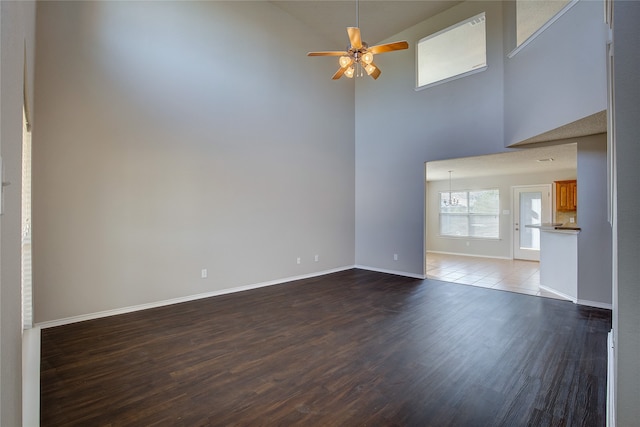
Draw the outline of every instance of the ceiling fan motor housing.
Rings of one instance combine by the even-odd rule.
[[[349,56],[353,57],[356,62],[366,53],[368,49],[368,45],[366,42],[362,42],[362,44],[361,48],[357,49],[349,45],[347,49]]]

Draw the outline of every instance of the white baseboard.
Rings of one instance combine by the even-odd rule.
[[[539,288],[546,291],[557,295],[563,298],[571,301],[575,304],[588,306],[592,307],[612,310],[612,304],[610,304],[580,299],[576,299],[575,297],[570,296],[548,287],[541,285],[540,284]]]
[[[22,407],[23,427],[39,427],[40,423],[40,353],[41,349],[40,332],[40,328],[34,327],[23,331],[22,344]]]
[[[55,320],[38,323],[36,326],[43,329],[58,326],[122,314],[169,305],[191,301],[238,292],[300,280],[330,274],[355,268],[352,266],[346,266],[328,270],[264,282],[219,290],[160,301],[98,312],[69,317]]]
[[[576,304],[582,305],[605,309],[612,310],[612,304],[603,303],[599,302],[586,300],[578,299]]]
[[[615,353],[614,332],[612,329],[608,334],[608,355],[607,378],[606,423],[606,427],[615,427],[616,424],[615,419]]]
[[[571,301],[575,304],[577,303],[577,299],[576,298],[558,291],[554,289],[541,285],[539,285],[539,288],[545,291],[552,293],[561,297],[564,299]]]
[[[431,253],[435,254],[452,255],[458,256],[475,257],[479,258],[498,259],[511,260],[514,258],[509,257],[495,256],[481,255],[477,254],[457,253],[452,252],[436,251],[427,251],[427,254]]]
[[[392,270],[376,268],[367,266],[357,265],[354,268],[371,271],[384,273],[396,275],[413,278],[422,280],[426,279],[426,275],[422,275],[418,274],[405,272],[401,271]]]

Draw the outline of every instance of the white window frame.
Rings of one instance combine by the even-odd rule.
[[[416,85],[415,90],[417,91],[422,90],[475,74],[485,71],[488,67],[487,62],[487,51],[486,16],[486,12],[482,12],[478,14],[457,23],[430,35],[422,38],[416,43]],[[432,39],[480,18],[482,18],[485,22],[484,45],[485,43],[485,65],[480,67],[433,82],[421,86],[419,85],[420,65],[420,44],[428,40]]]
[[[489,188],[485,189],[463,190],[452,191],[450,193],[466,193],[467,201],[469,200],[469,193],[488,192],[493,191],[497,192],[498,201],[498,205],[494,214],[480,213],[470,213],[467,202],[467,213],[452,213],[442,212],[442,207],[441,202],[442,198],[442,194],[448,195],[450,191],[444,191],[438,191],[438,235],[442,238],[458,238],[484,240],[500,240],[501,236],[500,231],[500,192],[499,188]],[[498,222],[497,226],[498,230],[497,236],[493,237],[474,236],[467,233],[467,235],[458,235],[442,234],[442,219],[443,215],[448,216],[466,217],[469,225],[468,230],[471,228],[471,217],[490,216],[495,216]]]

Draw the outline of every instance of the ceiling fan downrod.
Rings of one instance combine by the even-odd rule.
[[[381,71],[373,61],[375,55],[391,51],[407,49],[409,44],[405,41],[390,43],[369,47],[368,44],[362,41],[359,26],[359,0],[356,0],[356,27],[348,27],[347,30],[349,41],[346,51],[337,51],[309,52],[307,56],[339,56],[339,63],[340,67],[337,72],[333,75],[332,80],[340,79],[343,75],[349,78],[365,76],[365,72],[375,80],[380,76]]]

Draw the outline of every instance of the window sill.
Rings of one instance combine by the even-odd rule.
[[[444,239],[461,240],[465,240],[486,241],[498,241],[503,240],[499,237],[495,238],[487,237],[479,237],[461,236],[439,235],[438,234],[438,238]]]
[[[488,69],[487,64],[485,66],[451,77],[421,86],[418,86],[414,88],[415,91],[419,91],[450,82],[465,77],[482,72]]]

